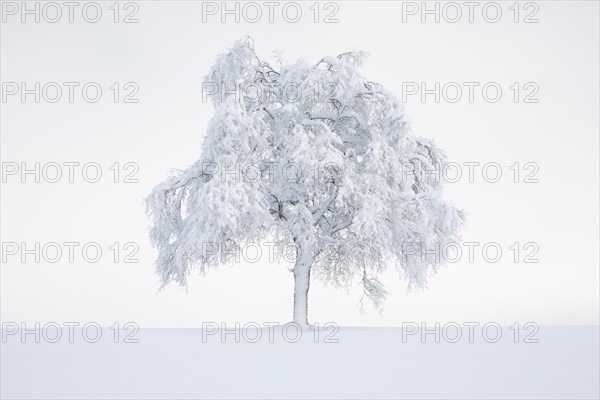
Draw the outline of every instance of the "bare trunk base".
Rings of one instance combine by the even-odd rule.
[[[294,303],[293,322],[299,324],[303,329],[311,327],[308,322],[308,293],[310,281],[310,263],[305,256],[300,256],[296,262],[293,272],[294,274]]]

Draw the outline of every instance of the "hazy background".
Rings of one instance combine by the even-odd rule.
[[[314,323],[332,321],[341,325],[396,326],[405,321],[494,321],[505,324],[530,321],[549,325],[598,324],[599,307],[598,212],[598,102],[599,39],[597,2],[537,2],[539,24],[514,23],[510,2],[502,3],[503,18],[495,24],[485,22],[478,7],[470,24],[465,14],[458,23],[420,22],[418,14],[403,22],[401,2],[338,2],[337,24],[314,23],[309,3],[302,3],[303,16],[297,24],[288,23],[276,11],[274,24],[265,17],[258,23],[219,21],[219,14],[202,21],[202,2],[138,2],[137,24],[113,23],[109,2],[102,3],[103,17],[97,24],[86,23],[76,11],[75,22],[20,22],[18,14],[1,25],[1,82],[99,82],[104,91],[99,103],[87,104],[76,89],[75,102],[35,103],[30,95],[24,104],[14,95],[1,104],[1,162],[98,162],[103,168],[103,178],[97,184],[85,183],[77,173],[75,183],[20,182],[14,176],[1,186],[1,242],[99,242],[104,252],[101,262],[89,264],[76,251],[76,262],[23,262],[13,255],[1,266],[1,320],[18,322],[93,321],[106,325],[131,321],[146,327],[198,327],[204,322],[290,321],[292,310],[293,278],[285,266],[265,262],[224,267],[205,277],[191,277],[187,291],[173,285],[160,292],[153,265],[156,253],[147,240],[148,223],[141,200],[174,168],[183,168],[197,160],[213,106],[202,101],[202,79],[216,57],[244,35],[252,35],[258,55],[275,65],[272,50],[280,50],[289,62],[303,57],[312,62],[359,47],[371,54],[363,69],[366,77],[401,95],[404,82],[482,82],[498,82],[504,91],[499,103],[484,102],[479,88],[472,104],[464,97],[455,104],[411,96],[406,104],[416,134],[433,139],[455,162],[498,162],[504,176],[497,184],[485,182],[478,167],[474,184],[466,180],[446,185],[446,197],[468,212],[469,221],[464,241],[499,242],[504,253],[497,263],[485,262],[478,247],[474,264],[465,259],[442,269],[426,291],[408,294],[393,267],[382,279],[391,294],[382,315],[368,308],[364,315],[356,307],[361,295],[358,283],[346,292],[311,282],[309,317]],[[114,83],[136,82],[139,86],[138,104],[113,103],[108,87]],[[114,263],[108,245],[135,241],[139,246],[136,264]],[[515,162],[539,164],[538,183],[515,183],[508,167]],[[114,162],[139,164],[138,183],[113,183],[110,167]],[[514,242],[539,244],[538,263],[515,263],[509,248]],[[509,85],[536,82],[538,104],[514,103]]]

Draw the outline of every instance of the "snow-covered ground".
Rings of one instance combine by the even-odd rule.
[[[218,331],[210,335],[199,329],[142,329],[134,336],[139,343],[124,343],[122,334],[114,344],[114,332],[106,329],[98,343],[86,343],[78,330],[73,333],[74,343],[69,343],[67,330],[57,343],[36,343],[31,333],[24,344],[18,335],[7,336],[1,346],[1,398],[220,398],[571,398],[599,398],[599,327],[543,327],[533,336],[539,343],[524,343],[527,332],[521,331],[516,344],[513,331],[505,327],[498,343],[488,343],[479,328],[472,333],[473,343],[469,343],[469,332],[466,327],[457,343],[448,343],[457,335],[450,329],[442,333],[438,344],[433,333],[427,334],[423,344],[420,331],[403,337],[402,329],[384,328],[343,328],[326,340],[333,330],[321,330],[316,341],[314,331],[305,331],[297,343],[287,343],[280,328],[274,329],[272,344],[267,329],[261,331],[262,336],[254,343],[250,343],[256,336],[257,330],[238,331],[241,342],[236,343],[234,333],[226,334],[224,344]],[[488,331],[488,339],[496,336],[493,328]],[[288,340],[294,339],[292,328],[288,333]]]

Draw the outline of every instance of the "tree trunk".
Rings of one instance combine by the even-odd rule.
[[[294,304],[293,321],[303,327],[308,327],[308,293],[310,282],[310,270],[312,263],[312,261],[306,251],[299,251],[293,271],[294,275]]]

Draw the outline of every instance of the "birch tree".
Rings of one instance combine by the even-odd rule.
[[[308,293],[311,277],[342,286],[359,282],[366,297],[378,307],[382,305],[387,293],[377,276],[391,265],[395,265],[406,279],[409,287],[422,287],[441,264],[444,245],[456,240],[463,220],[462,213],[442,198],[442,184],[438,174],[445,162],[445,154],[429,140],[418,137],[412,133],[402,105],[395,96],[380,85],[364,78],[359,70],[366,53],[353,51],[308,62],[303,60],[290,64],[281,63],[277,70],[257,56],[251,38],[244,38],[217,59],[205,79],[203,90],[215,107],[198,160],[186,169],[175,173],[158,185],[146,199],[147,211],[151,218],[150,238],[158,253],[156,269],[163,286],[173,281],[184,286],[191,271],[197,269],[202,273],[226,261],[231,254],[227,246],[274,239],[278,249],[293,247],[295,251],[293,321],[303,326],[308,326]],[[407,242],[429,251],[408,251]]]

